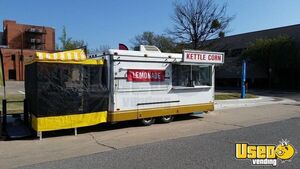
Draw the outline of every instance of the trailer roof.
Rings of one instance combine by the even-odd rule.
[[[124,50],[110,49],[109,52],[109,54],[114,55],[128,56],[139,57],[143,57],[160,58],[172,58],[178,60],[176,61],[181,61],[182,59],[182,54],[180,53],[165,53],[161,52],[145,51],[136,51]]]

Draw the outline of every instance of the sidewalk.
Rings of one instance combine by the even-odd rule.
[[[24,95],[25,93],[24,81],[5,81],[6,85],[6,93],[8,96],[11,95]],[[3,96],[3,91],[4,89],[1,85],[0,87],[0,96]]]
[[[276,104],[291,103],[295,103],[296,101],[292,99],[277,97],[259,96],[258,98],[244,99],[239,99],[221,100],[216,100],[215,103],[215,110],[221,110],[233,108],[247,107],[251,107],[265,105]]]

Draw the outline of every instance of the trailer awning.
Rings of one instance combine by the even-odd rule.
[[[36,59],[41,60],[59,60],[64,61],[66,60],[71,61],[71,60],[75,61],[86,60],[86,58],[87,58],[83,49],[74,49],[76,50],[72,50],[60,52],[51,53],[43,52],[36,52]]]
[[[34,59],[27,62],[24,64],[28,65],[35,62],[39,62],[56,63],[74,64],[89,65],[100,65],[104,64],[104,60],[100,58],[98,59],[88,59],[83,49],[75,49],[77,50],[72,50],[60,52],[51,53],[43,52],[36,52],[36,56]]]

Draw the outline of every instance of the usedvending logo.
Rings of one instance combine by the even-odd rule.
[[[273,144],[275,145],[270,144],[270,145],[255,144],[241,143],[236,143],[236,151],[235,155],[236,159],[241,160],[248,159],[250,160],[252,165],[260,165],[267,166],[265,165],[277,166],[279,160],[283,163],[287,161],[290,162],[297,152],[296,151],[296,150],[292,144],[290,144],[288,140],[282,140],[278,142],[280,143],[277,145]]]

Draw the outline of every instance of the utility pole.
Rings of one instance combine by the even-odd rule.
[[[24,34],[24,32],[22,29],[21,34],[21,43],[22,41],[21,46],[21,54],[19,60],[19,79],[22,80],[23,80],[23,65],[24,67],[22,60],[23,62],[24,56],[23,55],[23,51],[24,45],[23,47],[24,43],[24,36],[23,38]]]
[[[245,98],[246,96],[246,60],[243,60],[242,65],[241,81],[241,98]]]

